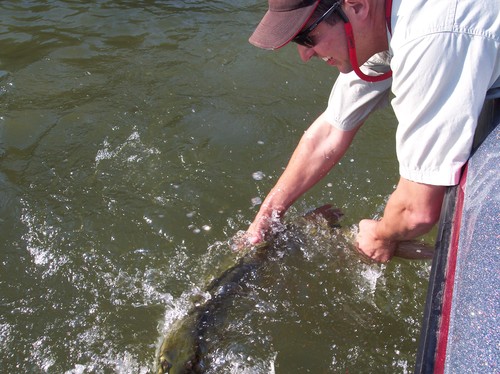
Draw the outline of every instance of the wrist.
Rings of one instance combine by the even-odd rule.
[[[377,239],[389,243],[404,240],[404,235],[399,232],[395,230],[395,226],[387,222],[387,219],[382,218],[379,222],[378,220],[374,231]]]
[[[280,218],[285,214],[289,206],[289,205],[284,202],[285,197],[283,193],[283,190],[279,188],[275,188],[275,189],[271,191],[264,201],[259,211],[258,215],[261,216],[271,218],[275,217]]]

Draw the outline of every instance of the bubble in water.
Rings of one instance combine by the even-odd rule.
[[[262,204],[262,199],[259,197],[254,197],[251,199],[252,207],[254,207],[258,205]]]
[[[261,171],[257,171],[252,174],[252,178],[257,181],[263,180],[265,176],[265,174]]]

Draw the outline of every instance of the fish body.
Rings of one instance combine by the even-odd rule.
[[[200,304],[195,304],[183,318],[175,322],[170,331],[165,338],[160,349],[160,355],[158,361],[158,374],[204,373],[206,369],[204,357],[206,353],[206,334],[212,327],[221,324],[223,317],[222,313],[226,308],[228,303],[234,296],[243,292],[246,282],[262,264],[266,258],[267,244],[251,251],[239,259],[237,263],[226,270],[209,284],[206,291],[209,295],[206,301]]]
[[[156,364],[158,374],[173,374],[204,373],[207,369],[206,357],[208,352],[209,332],[221,325],[229,303],[233,300],[235,295],[241,294],[245,291],[247,283],[256,272],[269,258],[274,244],[284,241],[296,230],[297,226],[306,226],[308,235],[314,235],[321,231],[327,232],[333,227],[338,227],[338,222],[342,214],[339,209],[334,209],[329,205],[325,205],[305,215],[292,226],[276,233],[272,238],[258,246],[250,249],[244,249],[245,253],[234,265],[227,269],[210,283],[206,289],[209,296],[204,302],[194,304],[185,316],[174,323],[165,337],[160,348]],[[424,244],[413,241],[402,242],[396,251],[395,256],[410,259],[427,259],[432,257],[432,249]]]
[[[207,332],[214,327],[221,324],[227,304],[232,300],[234,296],[243,293],[246,287],[246,283],[266,261],[270,255],[270,245],[286,236],[289,230],[285,230],[276,234],[273,238],[258,246],[250,249],[233,265],[212,281],[205,290],[209,295],[206,301],[193,306],[184,317],[174,323],[164,339],[160,349],[157,361],[157,374],[164,374],[204,373],[207,369],[205,358],[207,351]],[[321,225],[328,226],[336,225],[342,214],[338,209],[333,209],[329,204],[317,209],[303,217],[305,222],[321,223]]]

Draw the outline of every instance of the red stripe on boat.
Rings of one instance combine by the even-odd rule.
[[[434,374],[440,374],[444,373],[450,318],[453,294],[457,255],[458,251],[460,231],[461,222],[465,191],[465,184],[467,175],[468,165],[466,163],[457,192],[456,205],[452,230],[452,235],[448,257],[447,271],[443,295],[443,301],[441,319],[439,328],[434,370]]]

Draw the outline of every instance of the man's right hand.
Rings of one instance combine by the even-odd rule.
[[[246,249],[254,246],[258,246],[266,241],[266,238],[271,231],[271,218],[258,214],[253,222],[246,231],[239,231],[231,240],[231,247],[234,251],[238,251]]]
[[[270,232],[271,226],[271,221],[272,219],[268,216],[260,216],[258,215],[253,222],[248,228],[246,233],[247,241],[252,245],[256,245],[260,243],[265,241],[266,234]]]

